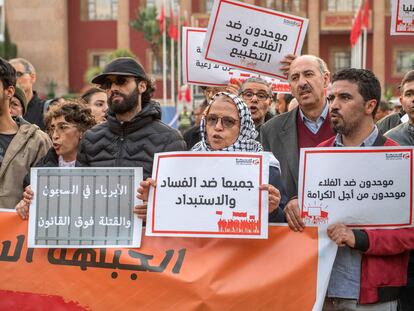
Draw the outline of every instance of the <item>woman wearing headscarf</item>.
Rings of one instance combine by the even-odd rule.
[[[200,125],[201,141],[196,144],[191,151],[202,151],[255,152],[259,152],[263,151],[263,147],[255,139],[258,134],[248,108],[241,98],[232,94],[224,92],[218,92],[212,99],[210,103],[204,112],[204,116]],[[273,155],[269,154],[270,160],[269,184],[264,184],[259,187],[262,190],[268,191],[269,211],[269,221],[274,222],[284,222],[283,209],[287,199],[282,182],[281,177],[279,164]],[[145,219],[146,213],[146,202],[148,198],[149,189],[150,185],[155,186],[155,181],[150,178],[145,181],[141,182],[138,191],[138,198],[143,200],[144,204],[139,206],[134,210],[140,218]]]

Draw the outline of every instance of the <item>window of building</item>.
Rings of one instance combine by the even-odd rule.
[[[357,11],[361,4],[362,0],[326,0],[325,5],[325,9],[330,12],[355,12]]]
[[[87,0],[87,20],[116,20],[118,13],[118,0]]]
[[[306,5],[305,1],[299,0],[266,0],[266,6],[269,8],[276,9],[274,10],[285,12],[294,12],[299,13],[297,12],[305,11],[305,5]]]
[[[96,50],[92,51],[89,51],[88,56],[89,62],[89,66],[92,67],[98,67],[103,68],[105,67],[107,63],[106,58],[107,54],[111,52],[110,50]]]
[[[412,48],[400,48],[395,51],[395,60],[396,58],[394,74],[398,75],[402,75],[406,73],[406,72],[414,69],[414,49]]]
[[[211,12],[212,10],[213,5],[214,1],[215,0],[206,0],[205,5],[205,9],[206,11],[204,12]]]
[[[331,69],[333,73],[338,71],[342,69],[349,68],[351,67],[351,52],[350,50],[346,50],[340,49],[342,50],[333,50],[331,56]]]

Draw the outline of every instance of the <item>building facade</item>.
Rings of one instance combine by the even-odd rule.
[[[58,88],[56,93],[79,92],[86,86],[85,73],[89,67],[104,65],[106,53],[122,48],[130,49],[137,57],[139,61],[156,80],[157,90],[156,97],[162,97],[162,85],[159,67],[154,60],[150,47],[143,34],[130,27],[130,22],[136,18],[137,9],[149,5],[160,7],[161,0],[34,0],[30,1],[18,0],[5,0],[4,6],[5,16],[11,39],[18,47],[18,56],[26,58],[32,62],[38,71],[37,89],[42,93],[46,93],[46,88],[51,81],[56,81]],[[245,2],[309,18],[310,22],[302,53],[318,55],[325,60],[332,72],[351,66],[350,32],[352,25],[352,19],[362,0],[245,0]],[[414,50],[413,37],[405,36],[390,36],[391,15],[390,10],[390,0],[370,0],[370,28],[368,32],[367,68],[373,70],[380,80],[385,90],[390,89],[397,95],[397,86],[405,72],[414,68]],[[180,8],[181,16],[185,17],[188,25],[206,28],[213,0],[174,0]]]

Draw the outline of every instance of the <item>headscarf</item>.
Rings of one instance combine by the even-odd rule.
[[[254,122],[252,120],[250,111],[242,99],[230,93],[224,92],[220,92],[213,96],[213,97],[205,111],[204,115],[201,121],[200,126],[201,141],[192,147],[192,151],[223,151],[236,152],[240,151],[245,152],[260,152],[264,150],[261,144],[255,140],[258,134],[255,128]],[[240,129],[239,136],[233,144],[225,148],[218,150],[213,150],[210,146],[208,142],[206,128],[206,122],[205,118],[209,111],[213,102],[222,95],[229,97],[235,105],[238,111],[240,119]]]

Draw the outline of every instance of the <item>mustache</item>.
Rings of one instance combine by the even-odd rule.
[[[299,91],[301,92],[308,91],[312,91],[312,89],[310,85],[309,84],[305,84],[305,85],[299,87]]]
[[[122,97],[124,100],[126,97],[127,96],[117,91],[113,91],[115,92],[112,92],[109,98],[112,102],[113,98],[113,97],[118,96]]]

